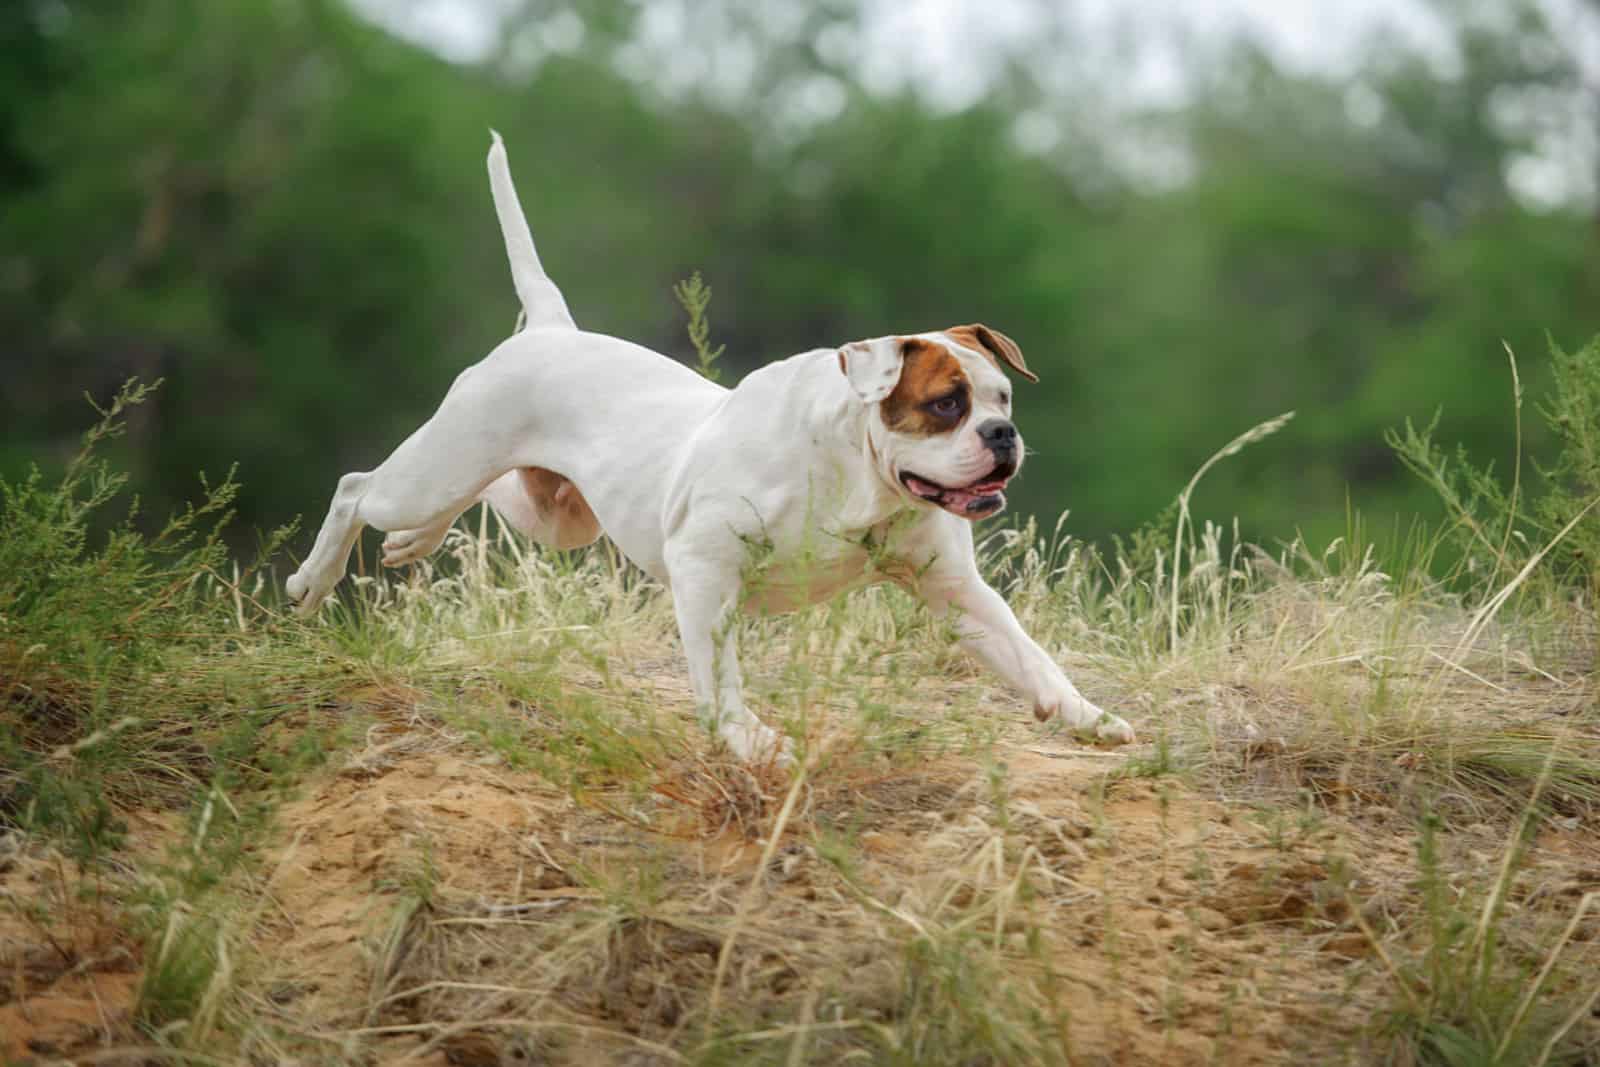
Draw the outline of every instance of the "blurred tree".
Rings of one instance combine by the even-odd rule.
[[[464,96],[458,78],[324,0],[245,0],[221,6],[194,0],[155,0],[138,6],[72,4],[56,39],[67,74],[19,101],[20,140],[45,179],[7,199],[6,232],[23,283],[7,292],[5,315],[24,360],[7,384],[26,382],[27,398],[7,387],[7,422],[29,436],[54,435],[82,421],[82,409],[67,400],[87,390],[102,396],[129,373],[168,379],[150,423],[136,428],[133,443],[147,492],[185,494],[197,468],[244,460],[252,492],[242,501],[248,518],[264,524],[281,518],[307,490],[310,472],[350,458],[348,425],[391,436],[411,427],[393,398],[432,395],[447,379],[438,363],[395,357],[406,350],[466,345],[454,307],[467,288],[450,266],[462,258],[463,232],[440,206],[461,198],[464,174],[439,162],[476,153],[482,137],[444,128],[439,105]]]
[[[1600,268],[1587,204],[1527,198],[1514,178],[1549,151],[1553,114],[1583,115],[1577,44],[1530,4],[1437,0],[1453,46],[1445,60],[1379,40],[1350,78],[1293,74],[1246,44],[1194,61],[1199,78],[1186,104],[1144,115],[1104,100],[1078,60],[1069,21],[1052,15],[1011,57],[988,57],[994,86],[976,105],[952,109],[911,78],[894,92],[869,83],[861,53],[863,11],[855,0],[769,6],[722,2],[662,8],[627,0],[528,3],[507,19],[502,46],[481,66],[452,65],[355,17],[337,0],[28,1],[0,12],[0,411],[7,428],[0,468],[57,454],[83,423],[82,391],[105,395],[127,374],[165,375],[170,385],[124,444],[153,506],[189,493],[195,469],[240,461],[245,519],[260,526],[319,511],[338,473],[372,466],[429,412],[453,375],[508,332],[516,310],[481,165],[489,125],[501,129],[542,254],[582,324],[690,357],[670,285],[699,268],[718,293],[711,317],[732,377],[775,357],[873,334],[984,320],[1018,338],[1044,380],[1018,392],[1019,412],[1034,455],[1013,504],[1051,516],[1071,506],[1075,533],[1122,532],[1155,514],[1214,449],[1250,424],[1292,407],[1303,413],[1291,430],[1212,473],[1197,504],[1210,515],[1238,514],[1254,538],[1342,529],[1345,485],[1369,514],[1426,506],[1381,448],[1381,428],[1446,407],[1446,433],[1482,453],[1509,453],[1509,385],[1500,338],[1515,346],[1534,392],[1545,370],[1544,330],[1572,349],[1600,326]]]
[[[1343,531],[1343,489],[1369,513],[1426,511],[1432,503],[1406,480],[1381,444],[1381,429],[1445,408],[1445,440],[1463,440],[1478,454],[1511,457],[1511,385],[1502,338],[1517,350],[1525,383],[1537,391],[1547,360],[1545,332],[1576,348],[1600,325],[1600,279],[1594,233],[1575,206],[1529,207],[1513,194],[1506,175],[1531,142],[1526,128],[1500,120],[1506,102],[1522,94],[1578,91],[1574,68],[1537,8],[1527,5],[1492,33],[1466,5],[1444,4],[1460,67],[1450,71],[1393,45],[1379,46],[1352,81],[1290,75],[1248,45],[1234,49],[1171,123],[1186,139],[1194,180],[1134,205],[1103,276],[1107,299],[1086,301],[1102,311],[1103,351],[1115,354],[1122,371],[1093,377],[1122,396],[1091,408],[1088,439],[1104,450],[1091,469],[1111,472],[1104,486],[1083,485],[1090,499],[1111,501],[1112,530],[1161,505],[1190,468],[1234,432],[1288,408],[1302,417],[1271,445],[1232,460],[1208,479],[1205,504],[1216,513],[1243,515],[1251,529],[1286,535],[1298,526],[1324,539]],[[1153,412],[1134,435],[1121,428],[1138,409]],[[1130,461],[1148,477],[1123,479]]]

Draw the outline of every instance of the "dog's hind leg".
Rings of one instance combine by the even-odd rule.
[[[365,524],[386,530],[403,529],[417,538],[410,546],[416,559],[437,547],[456,516],[475,499],[478,491],[492,474],[471,485],[460,495],[424,493],[412,500],[403,490],[416,484],[394,467],[399,451],[372,473],[350,473],[341,478],[311,553],[286,584],[286,590],[302,614],[311,614],[343,576],[351,550]],[[395,555],[386,544],[385,562]]]
[[[287,590],[304,614],[314,610],[343,575],[350,552],[364,524],[388,531],[421,531],[440,540],[451,522],[492,482],[517,465],[504,434],[483,432],[482,401],[468,398],[471,389],[453,391],[437,414],[402,443],[380,466],[371,472],[348,474],[341,478],[311,554],[287,583]]]
[[[504,522],[545,546],[563,550],[582,547],[596,541],[603,531],[577,486],[557,473],[543,468],[521,467],[505,473],[483,490],[478,499],[490,505]],[[383,540],[383,565],[397,568],[428,556],[441,546],[459,513],[426,527],[392,532]]]
[[[426,527],[390,532],[382,544],[382,564],[389,567],[399,567],[422,559],[436,551],[442,544],[459,514],[457,513]]]
[[[439,411],[373,472],[347,474],[341,479],[310,556],[287,582],[287,591],[303,613],[314,610],[342,576],[351,551],[365,523],[397,534],[385,543],[385,562],[395,565],[424,556],[440,546],[452,522],[481,492],[518,466],[504,451],[504,438],[482,432],[481,400],[469,404],[462,397],[481,373],[474,367],[457,378]],[[529,327],[577,328],[562,294],[542,268],[516,194],[501,138],[494,133],[488,163],[491,189],[516,289]],[[496,491],[510,506],[528,509],[529,532],[544,542],[565,548],[585,544],[598,537],[599,525],[577,489],[558,475],[555,482],[520,475],[524,500],[513,505],[510,491]]]
[[[311,552],[301,566],[286,582],[286,592],[304,615],[314,611],[343,574],[348,558],[364,524],[358,515],[358,505],[372,474],[363,472],[345,474],[338,482],[329,510],[320,529]]]

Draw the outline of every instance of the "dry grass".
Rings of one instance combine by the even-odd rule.
[[[286,768],[294,792],[263,798],[256,784],[199,788],[188,819],[133,810],[124,848],[89,867],[68,865],[42,833],[21,838],[0,865],[0,972],[13,973],[0,1012],[8,1057],[141,1049],[144,1058],[254,1063],[1455,1063],[1583,1062],[1600,1039],[1590,994],[1600,928],[1588,895],[1600,888],[1595,822],[1600,756],[1584,613],[1508,599],[1493,618],[1476,611],[1492,597],[1381,573],[1359,546],[1265,556],[1206,526],[1193,537],[1155,537],[1115,559],[1029,530],[993,533],[984,554],[1026,624],[1098,702],[1123,712],[1146,740],[1132,750],[1099,752],[1037,728],[1018,700],[971,666],[906,595],[875,587],[806,614],[745,623],[746,672],[754,701],[801,742],[801,774],[726,761],[695,720],[666,599],[607,554],[548,555],[482,526],[453,534],[441,565],[358,579],[354,593],[309,626],[258,613],[232,637],[234,653],[273,662],[285,715],[258,735],[268,751],[312,730],[334,748],[319,769]],[[93,945],[125,946],[116,964],[140,979],[101,990],[96,1026],[63,1029],[49,1005],[82,991],[70,979],[118,973]],[[92,918],[50,901],[98,899]]]

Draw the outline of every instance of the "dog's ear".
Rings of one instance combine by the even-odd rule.
[[[898,338],[889,337],[850,343],[840,348],[837,354],[840,368],[856,395],[866,404],[877,403],[887,397],[894,389],[900,378],[904,362],[902,343]]]
[[[944,332],[965,347],[986,352],[998,363],[1003,363],[1031,382],[1038,382],[1038,377],[1027,367],[1020,348],[1010,337],[979,323],[949,329]]]

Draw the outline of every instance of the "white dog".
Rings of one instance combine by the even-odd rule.
[[[1051,658],[1025,633],[1002,597],[983,581],[976,566],[971,521],[1002,510],[1005,486],[1021,467],[1024,446],[1011,420],[1011,388],[1001,364],[1034,381],[1015,342],[981,325],[872,339],[801,354],[760,368],[729,391],[643,346],[577,329],[562,295],[540,265],[497,133],[487,156],[492,192],[527,325],[458,377],[437,411],[374,471],[342,476],[312,552],[286,585],[302,612],[313,612],[340,579],[364,523],[386,531],[384,563],[402,565],[434,551],[459,513],[480,499],[540,544],[569,549],[608,535],[635,565],[670,587],[698,708],[706,721],[741,759],[784,758],[787,747],[745,705],[731,615],[739,609],[784,610],[822,600],[840,589],[886,579],[901,582],[953,623],[964,647],[1032,701],[1035,714],[1119,743],[1133,740],[1131,726],[1085,699]]]

